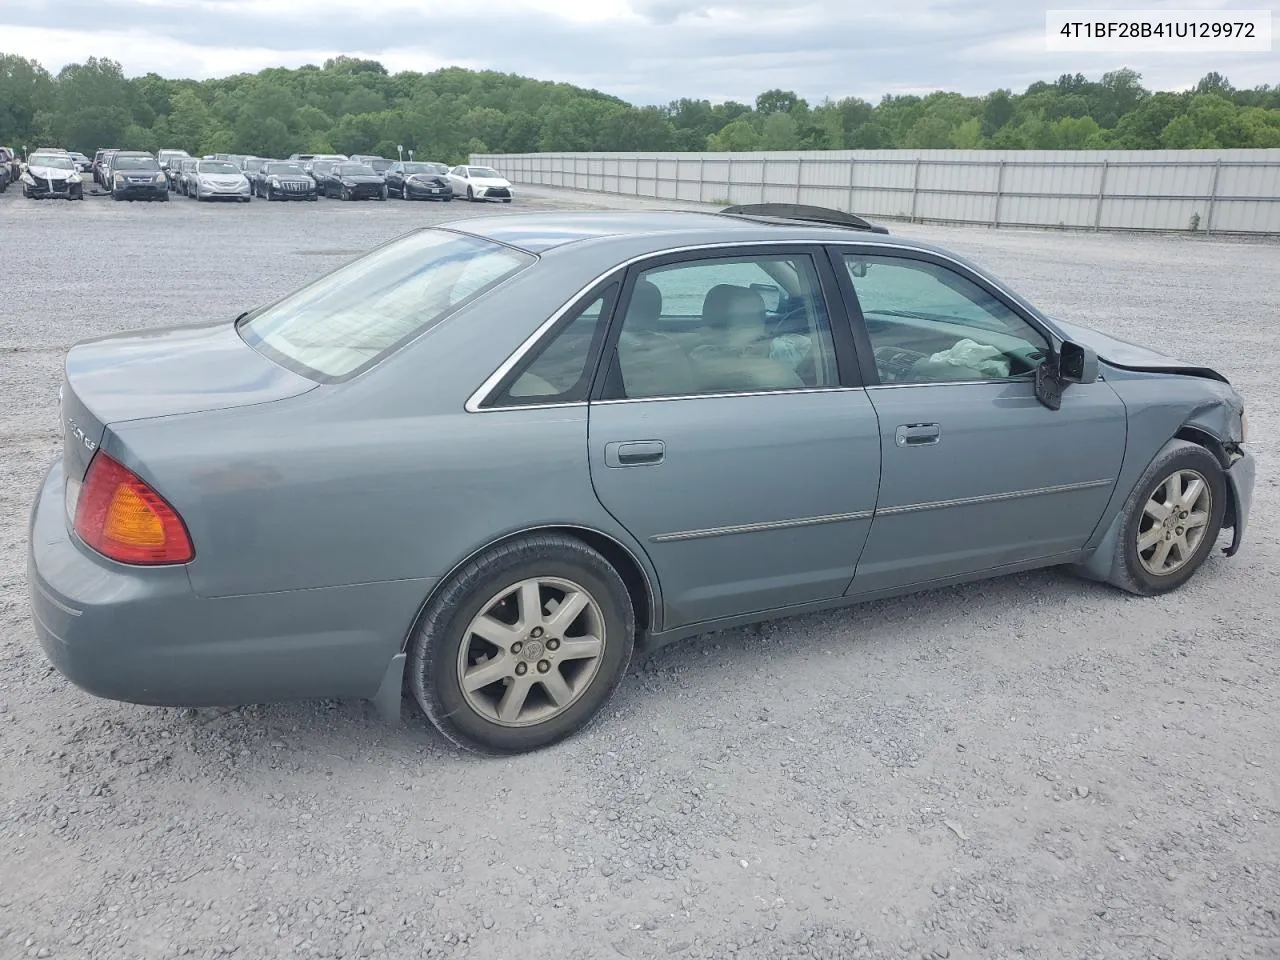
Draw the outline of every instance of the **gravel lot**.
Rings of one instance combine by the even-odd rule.
[[[55,449],[56,393],[63,351],[76,339],[137,327],[232,316],[413,225],[482,212],[460,203],[154,204],[27,202],[13,189],[0,201],[0,958],[324,957],[783,958],[1280,958],[1280,686],[1276,451],[1280,407],[1270,369],[1280,357],[1280,246],[1265,243],[890,225],[898,233],[931,237],[985,263],[1049,310],[1220,368],[1245,392],[1260,468],[1249,541],[1236,559],[1213,558],[1182,592],[1147,601],[1048,571],[696,639],[636,665],[607,715],[586,734],[534,757],[476,760],[451,750],[407,704],[403,729],[384,728],[364,703],[324,702],[200,712],[112,704],[81,693],[49,669],[29,627],[24,569],[29,500]],[[484,213],[644,203],[534,188]]]

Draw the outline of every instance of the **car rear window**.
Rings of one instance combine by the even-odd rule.
[[[328,382],[355,376],[396,350],[452,312],[535,261],[533,255],[478,237],[433,228],[425,229],[389,243],[242,320],[239,329],[244,340],[268,356],[306,376]]]

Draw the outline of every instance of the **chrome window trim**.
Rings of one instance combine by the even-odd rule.
[[[880,250],[900,250],[933,257],[958,267],[965,272],[974,272],[987,284],[1021,307],[1023,299],[986,274],[950,255],[911,244],[848,239],[810,238],[776,238],[760,240],[741,240],[694,244],[649,251],[616,264],[585,285],[573,295],[517,347],[515,351],[471,394],[464,405],[465,412],[480,413],[551,405],[516,404],[488,407],[481,406],[497,385],[539,342],[544,335],[589,291],[637,263],[676,254],[742,248],[777,246],[835,246],[868,247]],[[824,387],[785,391],[796,392],[829,389]],[[872,389],[879,384],[849,389]],[[1032,317],[1037,323],[1042,322],[1040,317]],[[971,381],[947,381],[953,384]],[[994,382],[989,380],[971,382]]]
[[[762,522],[674,532],[654,535],[649,538],[651,542],[660,543],[685,541],[746,533],[762,532],[825,524],[872,519],[874,510],[861,511],[777,521]]]
[[[822,387],[793,387],[770,390],[761,390],[656,396],[652,397],[620,398],[591,401],[592,406],[686,400],[731,398],[781,395],[855,392],[864,391],[865,387],[833,386]]]
[[[917,503],[876,509],[875,517],[896,515],[961,506],[977,505],[1030,497],[1086,490],[1114,484],[1114,478],[1103,479],[1042,487],[994,494],[948,500]]]

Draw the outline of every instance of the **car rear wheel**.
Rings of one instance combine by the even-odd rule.
[[[1212,550],[1223,524],[1228,490],[1222,468],[1216,457],[1203,447],[1183,441],[1153,462],[1131,493],[1124,507],[1124,520],[1111,579],[1112,584],[1137,595],[1150,596],[1172,591],[1190,579]]]
[[[522,538],[494,548],[456,573],[431,602],[409,644],[407,668],[411,691],[432,722],[450,741],[475,752],[512,755],[546,747],[584,729],[609,699],[627,669],[634,646],[635,620],[627,589],[616,571],[601,554],[572,537],[540,535]]]

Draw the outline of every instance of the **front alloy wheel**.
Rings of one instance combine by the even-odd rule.
[[[1209,526],[1213,505],[1212,491],[1205,477],[1196,471],[1187,469],[1174,472],[1161,483],[1146,502],[1139,526],[1137,549],[1142,567],[1153,576],[1167,576],[1183,568],[1195,555]]]
[[[604,556],[580,541],[559,535],[536,535],[502,544],[464,567],[431,601],[409,645],[407,675],[414,695],[435,726],[455,744],[483,753],[514,754],[546,747],[584,728],[609,698],[629,664],[634,642],[635,620],[626,586]]]
[[[1201,445],[1179,440],[1172,442],[1150,465],[1126,499],[1121,530],[1109,580],[1116,586],[1134,594],[1150,596],[1174,590],[1190,579],[1208,556],[1223,525],[1228,498],[1227,481],[1217,457]]]

